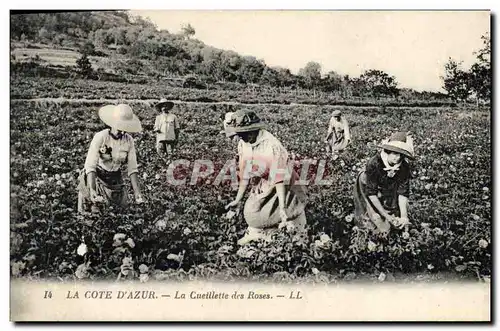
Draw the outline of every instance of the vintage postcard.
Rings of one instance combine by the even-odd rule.
[[[56,321],[491,321],[492,224],[491,129],[491,13],[487,10],[453,11],[266,11],[97,10],[91,11],[10,11],[10,321]]]

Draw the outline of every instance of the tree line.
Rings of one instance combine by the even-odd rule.
[[[491,52],[490,37],[488,33],[481,37],[483,44],[482,48],[478,51],[474,53],[476,56],[476,61],[467,69],[463,69],[463,62],[459,62],[451,58],[448,61],[445,65],[445,74],[441,77],[444,83],[443,87],[452,98],[458,101],[466,101],[472,97],[477,102],[489,102],[491,98],[491,82],[492,78],[491,59]]]

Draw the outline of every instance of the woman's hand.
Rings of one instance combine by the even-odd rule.
[[[286,210],[284,208],[280,208],[279,213],[281,221],[282,223],[287,222],[288,218],[287,213],[286,215]]]
[[[410,224],[410,223],[407,217],[397,217],[391,216],[391,221],[390,219],[391,224],[395,226],[396,228],[401,229],[404,227],[408,227]]]
[[[240,201],[239,200],[235,200],[231,202],[225,206],[226,211],[227,210],[231,208],[236,207],[238,206]]]
[[[399,228],[402,229],[403,227],[408,228],[411,223],[410,222],[408,218],[409,217],[404,216],[399,218]]]
[[[295,231],[295,223],[294,225],[293,221],[288,221],[288,217],[284,208],[280,208],[279,213],[281,221],[278,226],[278,230],[279,229],[285,228],[288,233],[291,233]]]
[[[399,218],[392,215],[388,214],[385,218],[388,222],[392,224],[393,226],[398,227],[400,226],[400,222]]]
[[[135,200],[136,200],[136,204],[143,204],[145,202],[141,194],[137,194],[139,195],[136,195]]]
[[[288,233],[290,233],[294,232],[296,228],[295,229],[295,224],[291,221],[287,221],[279,223],[278,229],[280,229],[285,228]]]
[[[104,198],[98,195],[98,193],[94,190],[91,189],[90,192],[90,199],[92,203],[100,203],[104,202]]]

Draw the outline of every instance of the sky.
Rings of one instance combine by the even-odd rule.
[[[157,10],[147,11],[130,11],[136,15],[148,17],[161,29],[165,29],[173,33],[179,32],[183,24],[190,23],[196,30],[195,38],[199,39],[208,45],[227,50],[233,50],[243,55],[251,55],[264,60],[268,65],[286,67],[295,73],[310,61],[315,61],[321,64],[323,74],[332,70],[343,75],[358,76],[368,69],[382,70],[396,77],[400,87],[407,87],[422,91],[443,91],[440,77],[444,72],[444,66],[449,57],[464,62],[464,67],[470,66],[475,60],[473,53],[482,47],[480,36],[490,31],[490,13],[486,11],[278,11],[248,11]]]

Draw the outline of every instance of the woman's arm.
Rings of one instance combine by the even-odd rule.
[[[237,195],[235,199],[236,202],[240,202],[243,198],[245,193],[248,186],[248,181],[243,179],[241,180],[240,181]]]
[[[131,185],[137,202],[142,202],[142,195],[140,189],[138,175],[137,177],[138,169],[136,151],[134,142],[132,138],[130,138],[131,144],[130,142],[130,147],[129,152],[127,158],[127,162],[128,174],[131,181]]]
[[[287,221],[288,217],[286,213],[286,191],[285,186],[283,182],[281,182],[275,184],[276,189],[278,197],[279,205],[279,212],[281,220],[282,223]]]
[[[156,133],[160,132],[160,116],[157,116],[155,120],[154,128],[154,132],[158,132]]]
[[[349,125],[346,119],[343,119],[344,127],[344,136],[346,140],[351,140],[350,130]]]
[[[380,179],[382,175],[383,170],[380,169],[380,164],[379,157],[377,156],[368,161],[365,172],[366,176],[366,194],[374,206],[377,212],[383,217],[387,219],[391,218],[390,214],[384,209],[378,197],[380,183]]]
[[[328,128],[327,135],[325,139],[326,140],[328,140],[332,134],[333,132],[333,128],[334,124],[333,123],[333,119],[330,119]]]
[[[408,213],[407,209],[408,205],[408,198],[402,195],[399,195],[398,197],[398,201],[400,212],[401,218],[409,219],[408,218]]]
[[[90,193],[90,198],[92,202],[95,202],[97,198],[96,185],[96,168],[98,163],[99,157],[99,150],[102,144],[103,140],[102,136],[99,134],[95,134],[90,144],[86,159],[84,169],[85,167],[85,172],[87,177],[87,181],[89,185]]]
[[[96,172],[93,171],[87,174],[87,181],[89,185],[91,191],[95,191],[96,189]]]
[[[373,204],[379,214],[386,219],[390,219],[391,217],[391,216],[383,207],[377,195],[370,195],[369,198],[370,200]]]
[[[136,201],[140,199],[142,199],[142,195],[140,189],[138,177],[137,172],[130,174],[130,179],[132,188],[134,192],[134,195],[136,199]]]
[[[103,200],[103,198],[99,196],[96,190],[96,172],[93,171],[87,174],[87,181],[89,185],[90,197],[91,202],[95,203],[98,202],[102,202]]]
[[[227,209],[237,206],[243,198],[244,195],[248,186],[248,181],[243,179],[240,179],[238,191],[236,198],[225,207]]]
[[[286,193],[285,186],[283,182],[281,182],[276,184],[277,196],[278,194],[279,207],[280,209],[285,210],[286,208],[286,200],[285,202],[286,197]]]
[[[178,140],[179,138],[180,130],[180,126],[177,116],[173,115],[175,116],[174,119],[174,128],[175,136],[176,138],[174,139]]]
[[[405,166],[405,167],[399,171],[402,171],[402,177],[399,183],[398,188],[397,194],[398,192],[398,203],[400,211],[400,216],[404,223],[408,223],[408,197],[410,193],[410,170],[409,166]]]

